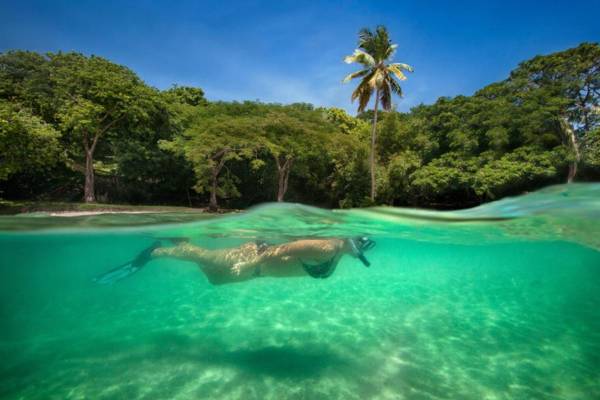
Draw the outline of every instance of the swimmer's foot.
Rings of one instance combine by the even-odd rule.
[[[157,241],[145,249],[133,260],[118,266],[96,277],[93,281],[100,284],[112,284],[125,278],[137,272],[147,264],[152,258],[152,251],[161,246],[161,241]]]

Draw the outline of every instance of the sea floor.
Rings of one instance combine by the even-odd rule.
[[[371,257],[373,265],[368,269],[353,260],[344,259],[331,279],[261,279],[241,284],[216,287],[209,285],[194,264],[169,260],[155,260],[137,275],[111,286],[94,285],[91,278],[111,265],[130,257],[133,248],[140,247],[140,239],[116,242],[109,236],[92,240],[42,236],[33,240],[10,239],[11,254],[1,255],[0,399],[515,399],[600,399],[600,253],[577,245],[557,242],[499,244],[488,246],[449,246],[381,238]]]

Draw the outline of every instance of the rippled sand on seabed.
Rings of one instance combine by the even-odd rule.
[[[190,222],[195,217],[170,215],[163,226],[159,216],[109,216],[110,222],[83,217],[55,224],[53,217],[38,216],[10,229],[26,216],[0,220],[0,356],[0,399],[516,399],[600,399],[600,232],[599,185],[556,186],[537,193],[462,212],[436,213],[385,208],[368,210],[332,212],[293,205],[268,205],[242,215],[211,218]],[[349,236],[369,233],[378,244],[369,254],[371,268],[345,257],[331,278],[262,279],[229,286],[212,287],[193,263],[164,259],[153,261],[139,273],[110,287],[93,284],[92,277],[131,258],[159,236],[189,236],[196,245],[226,247],[260,238],[274,243],[301,237]]]

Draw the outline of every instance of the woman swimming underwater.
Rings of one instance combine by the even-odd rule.
[[[367,268],[370,264],[363,254],[374,247],[375,242],[366,237],[343,239],[303,239],[277,245],[271,245],[261,241],[247,243],[235,248],[215,249],[206,249],[189,243],[184,239],[177,240],[175,246],[164,248],[159,240],[140,253],[135,259],[98,276],[94,281],[103,284],[114,283],[138,271],[154,258],[167,257],[196,262],[211,284],[218,285],[245,281],[261,277],[281,277],[310,276],[314,278],[327,278],[334,272],[341,257],[347,254],[359,259]]]

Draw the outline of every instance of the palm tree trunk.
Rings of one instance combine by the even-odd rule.
[[[377,87],[376,93],[374,109],[374,114],[372,130],[371,141],[370,165],[371,183],[371,201],[375,202],[376,192],[375,153],[376,153],[376,135],[377,117],[379,101],[379,97],[380,91]]]

